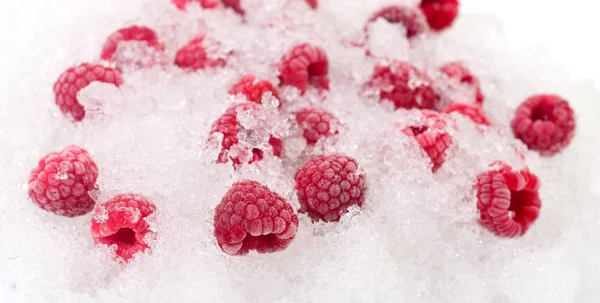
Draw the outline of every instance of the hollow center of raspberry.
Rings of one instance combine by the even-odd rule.
[[[428,127],[426,126],[412,126],[414,127],[410,127],[410,128],[412,132],[415,136],[419,135],[427,131],[428,129]]]
[[[511,197],[510,204],[508,209],[510,217],[514,219],[518,223],[522,223],[526,221],[532,221],[528,217],[527,207],[531,205],[531,203],[535,198],[538,193],[530,191],[524,190],[519,191],[511,191]]]
[[[114,234],[105,238],[106,242],[113,244],[115,244],[120,247],[123,246],[132,246],[136,244],[137,240],[135,236],[137,234],[130,228],[121,228]]]
[[[244,240],[244,246],[251,250],[255,250],[259,252],[267,252],[271,251],[275,249],[279,246],[280,241],[276,235],[272,234],[257,236],[251,236],[249,233]]]
[[[531,116],[532,121],[536,121],[540,120],[543,121],[547,121],[551,119],[552,118],[553,108],[554,108],[552,104],[544,103],[542,103],[537,106],[533,108]]]

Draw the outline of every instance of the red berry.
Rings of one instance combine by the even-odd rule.
[[[573,110],[569,105],[568,102],[561,97],[556,95],[541,94],[532,96],[528,98],[517,108],[515,116],[511,124],[514,135],[528,146],[529,149],[538,151],[543,155],[554,155],[569,145],[575,133],[576,123]]]
[[[462,84],[472,87],[476,92],[475,100],[477,104],[482,104],[484,100],[484,96],[482,92],[480,84],[479,79],[472,74],[473,73],[460,62],[452,62],[448,63],[441,67],[440,71],[446,75],[450,78],[458,81]]]
[[[279,76],[281,85],[289,85],[297,87],[303,94],[310,84],[318,89],[329,90],[328,66],[329,65],[327,55],[324,49],[307,43],[303,43],[295,46],[283,57],[279,65]]]
[[[451,145],[453,140],[446,130],[447,124],[439,115],[431,111],[423,111],[422,113],[423,117],[420,122],[410,125],[403,129],[403,133],[415,139],[431,160],[433,165],[431,170],[435,173],[441,166],[445,162],[447,150]]]
[[[447,107],[442,111],[445,113],[449,113],[456,112],[470,119],[477,124],[490,126],[491,124],[481,107],[473,104],[458,103],[454,103]]]
[[[95,64],[85,63],[68,69],[60,75],[53,88],[55,96],[55,102],[60,109],[66,116],[70,116],[75,121],[79,121],[83,119],[85,115],[85,109],[79,102],[77,98],[77,93],[91,83],[95,81],[114,84],[119,87],[123,82],[120,73],[114,69]]]
[[[245,16],[245,11],[242,7],[241,4],[241,0],[222,0],[223,5],[232,9],[238,14],[243,16],[244,14]]]
[[[317,9],[318,5],[318,0],[305,0],[308,5],[313,9]]]
[[[203,8],[208,8],[206,9],[215,8],[219,7],[218,0],[171,0],[171,1],[178,9],[185,10],[185,9],[188,4],[196,2],[197,3]]]
[[[285,250],[293,240],[298,229],[298,219],[291,206],[281,196],[255,181],[249,180],[243,180],[232,185],[216,208],[214,218],[214,234],[221,249],[229,255],[245,255],[251,250],[255,250],[259,253],[268,253]]]
[[[132,194],[123,194],[115,197],[104,203],[97,206],[94,211],[91,224],[91,232],[96,244],[104,244],[110,246],[115,246],[116,255],[126,261],[130,259],[137,253],[150,249],[144,238],[150,232],[150,227],[146,219],[151,214],[157,209],[154,205],[143,196]]]
[[[515,237],[524,235],[538,217],[541,205],[538,190],[539,192],[540,182],[538,177],[531,173],[526,169],[518,171],[513,171],[508,165],[501,163],[499,169],[488,171],[478,176],[476,188],[477,194],[477,208],[480,214],[480,224],[498,236],[503,237]]]
[[[318,108],[306,108],[296,114],[296,119],[303,132],[303,134],[309,146],[316,144],[318,140],[338,134],[337,129],[332,129],[338,122],[336,118],[330,113]]]
[[[204,45],[207,39],[203,36],[201,36],[192,40],[177,52],[174,64],[182,68],[197,70],[207,68],[214,68],[226,66],[226,61],[221,58],[209,58]],[[212,40],[208,42],[212,42],[216,43],[217,42]]]
[[[246,75],[229,90],[229,94],[234,95],[241,94],[245,96],[248,101],[254,102],[260,104],[262,103],[262,97],[265,92],[270,92],[272,96],[279,100],[280,98],[277,89],[269,81],[263,80],[259,80],[253,75]],[[279,105],[281,107],[281,101]]]
[[[359,172],[357,160],[341,154],[331,154],[329,155],[319,155],[306,162],[303,167],[296,172],[295,177],[297,195],[301,206],[300,212],[306,213],[314,220],[322,220],[327,222],[338,221],[342,215],[346,213],[348,208],[353,205],[362,206],[365,199],[366,184],[364,175]]]
[[[420,4],[420,8],[426,17],[428,23],[431,28],[436,31],[440,31],[446,28],[451,26],[458,14],[459,6],[459,0],[422,0]]]
[[[393,24],[400,23],[407,29],[407,37],[411,38],[426,32],[428,28],[426,19],[420,11],[416,9],[399,5],[394,5],[385,7],[374,13],[368,21],[364,31],[367,31],[367,26],[371,23],[376,21],[377,19],[382,18],[388,22]]]
[[[104,45],[101,54],[101,59],[106,60],[112,60],[114,55],[117,50],[118,44],[123,41],[141,41],[146,42],[148,46],[158,49],[162,49],[163,47],[159,41],[157,34],[151,29],[147,27],[143,26],[134,26],[136,25],[121,29],[110,35]]]
[[[396,109],[401,108],[409,108],[432,109],[439,98],[433,87],[430,79],[428,75],[407,62],[393,60],[390,62],[376,65],[368,85],[373,88],[379,91],[381,101],[388,100],[393,102]]]
[[[95,203],[93,199],[89,196],[88,192],[96,188],[96,180],[98,176],[98,170],[96,165],[89,154],[86,150],[75,145],[69,145],[59,152],[51,152],[40,159],[37,167],[32,170],[28,182],[28,193],[33,202],[43,209],[59,215],[70,217],[79,216],[90,212],[93,208]]]

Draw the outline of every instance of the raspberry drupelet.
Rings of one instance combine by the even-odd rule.
[[[380,18],[384,19],[388,22],[394,24],[400,23],[405,27],[407,32],[406,34],[408,38],[412,38],[418,35],[425,33],[428,29],[427,21],[425,17],[418,9],[397,5],[391,5],[383,8],[373,14],[368,20],[364,30],[368,33],[368,25]]]
[[[86,150],[75,145],[70,145],[58,152],[51,152],[40,159],[37,167],[32,170],[28,182],[28,193],[33,202],[43,209],[56,214],[68,217],[73,217],[82,215],[91,211],[95,204],[94,200],[89,196],[89,191],[96,189],[96,180],[98,176],[98,169],[94,161]]]
[[[145,42],[150,47],[161,50],[165,47],[161,44],[155,31],[148,27],[135,25],[129,27],[123,28],[110,35],[104,45],[101,52],[101,59],[106,60],[112,60],[120,42],[125,41],[140,41]]]
[[[499,168],[483,173],[477,177],[476,191],[477,197],[477,206],[480,216],[480,224],[496,235],[502,237],[516,237],[524,235],[538,217],[541,205],[541,201],[539,197],[539,192],[540,182],[537,176],[531,173],[526,169],[515,171],[509,166],[503,163],[499,163]]]
[[[224,67],[226,64],[226,60],[222,58],[213,58],[209,57],[205,43],[212,43],[218,46],[218,42],[207,38],[204,36],[199,36],[189,42],[176,53],[174,64],[181,68],[193,70],[194,71],[207,68],[213,68]]]
[[[475,90],[475,103],[481,105],[485,98],[483,94],[479,80],[465,65],[460,62],[450,62],[441,67],[440,71],[448,77],[457,81],[463,85],[469,86]]]
[[[334,154],[316,156],[304,164],[295,174],[295,187],[300,205],[301,205],[300,212],[306,213],[314,220],[322,220],[327,222],[338,221],[342,215],[346,213],[348,208],[353,205],[362,206],[365,199],[366,186],[364,174],[360,172],[357,161],[343,154],[336,153]]]
[[[232,185],[216,208],[214,218],[214,234],[221,249],[229,255],[245,255],[251,250],[255,250],[259,253],[270,253],[286,249],[294,238],[298,228],[298,219],[292,207],[278,194],[258,182],[250,180],[243,180]]]
[[[96,244],[104,244],[115,248],[116,255],[126,261],[130,259],[137,253],[146,251],[149,247],[144,238],[151,230],[146,218],[156,210],[156,206],[143,196],[132,194],[121,194],[97,206],[92,217],[91,230],[92,235]]]
[[[430,28],[436,31],[440,31],[447,28],[451,26],[458,15],[459,7],[459,0],[422,0],[419,7],[425,16]]]
[[[203,8],[207,9],[218,8],[219,6],[219,1],[217,0],[171,0],[171,1],[177,8],[181,10],[185,10],[186,6],[191,3],[197,3]]]
[[[481,107],[473,104],[455,103],[450,105],[443,110],[444,113],[450,113],[455,112],[460,114],[468,118],[477,124],[483,125],[490,126],[491,124],[485,113]]]
[[[280,85],[289,85],[297,88],[304,94],[309,85],[320,89],[329,90],[329,62],[325,50],[319,47],[306,43],[295,45],[287,54],[286,52],[278,66],[279,72]]]
[[[529,97],[518,107],[511,125],[515,137],[519,139],[527,145],[529,149],[537,151],[542,155],[551,156],[559,152],[569,145],[575,133],[576,123],[574,112],[567,101],[560,96],[548,94],[542,94]]]
[[[71,67],[61,74],[55,83],[53,89],[55,97],[55,102],[63,114],[69,117],[75,122],[80,121],[85,117],[85,109],[79,102],[77,95],[79,91],[95,81],[113,84],[118,87],[123,83],[120,72],[114,69],[95,64],[84,63],[77,66]]]
[[[422,119],[417,123],[404,128],[402,132],[406,135],[414,138],[430,159],[432,163],[432,172],[435,172],[442,166],[446,159],[447,150],[451,145],[453,141],[452,137],[447,133],[447,124],[436,112],[426,110],[422,112]]]
[[[306,140],[308,145],[314,145],[321,139],[333,136],[338,134],[337,126],[339,123],[335,117],[330,113],[318,108],[307,108],[300,111],[296,114],[296,119],[298,124],[303,131],[303,135]]]
[[[277,89],[273,86],[271,82],[264,80],[259,80],[253,75],[246,75],[238,82],[232,86],[228,92],[232,95],[236,95],[240,94],[245,96],[248,101],[254,102],[260,104],[262,103],[262,95],[268,92],[279,101],[280,99]],[[281,107],[281,102],[279,102],[279,107]]]

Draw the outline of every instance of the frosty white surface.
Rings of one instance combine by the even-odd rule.
[[[598,93],[589,80],[588,69],[562,70],[548,54],[563,54],[559,51],[534,48],[538,37],[526,29],[552,16],[536,16],[535,22],[520,24],[528,38],[516,39],[514,28],[523,12],[515,13],[518,1],[508,1],[486,8],[483,1],[463,1],[465,13],[450,31],[413,44],[407,52],[396,54],[431,72],[448,60],[463,60],[481,79],[486,99],[483,107],[496,127],[483,133],[465,118],[455,116],[458,129],[447,161],[437,174],[431,175],[425,156],[391,125],[412,119],[409,111],[392,112],[360,89],[376,62],[360,49],[345,46],[375,9],[395,1],[321,1],[321,9],[314,14],[302,1],[248,0],[248,23],[244,25],[233,12],[203,11],[194,6],[184,14],[162,0],[140,1],[5,1],[0,6],[0,30],[4,43],[0,58],[0,170],[0,302],[175,302],[179,301],[236,302],[595,302],[600,296],[597,282],[600,277],[599,192]],[[298,234],[290,247],[281,253],[234,258],[221,253],[212,235],[212,211],[233,181],[245,178],[257,179],[286,198],[295,208],[299,206],[293,190],[293,174],[306,158],[322,152],[343,152],[356,158],[367,175],[368,197],[363,209],[354,209],[337,224],[314,224],[302,214]],[[304,97],[289,89],[280,92],[290,101],[283,108],[287,113],[308,106],[322,106],[344,123],[338,137],[308,149],[294,127],[294,116],[272,114],[273,104],[266,105],[261,114],[274,119],[269,131],[286,136],[286,158],[267,157],[256,166],[244,166],[238,173],[229,165],[212,164],[219,151],[206,145],[211,123],[235,102],[225,91],[245,73],[277,82],[275,64],[295,42],[311,42],[328,50],[332,88],[326,101],[311,89]],[[74,142],[88,149],[100,168],[98,201],[104,201],[119,193],[134,192],[147,196],[159,207],[151,226],[157,233],[150,255],[140,255],[127,265],[118,265],[105,247],[94,248],[89,231],[90,215],[68,220],[40,210],[26,198],[26,178],[41,155]],[[98,114],[76,126],[64,119],[52,101],[51,87],[57,76],[70,65],[97,58],[105,38],[124,24],[145,24],[157,30],[171,59],[179,47],[204,30],[222,44],[221,55],[236,51],[225,69],[188,74],[174,66],[126,72],[121,90],[97,83],[80,92],[87,108],[98,108]],[[524,237],[510,240],[497,238],[478,225],[471,181],[492,161],[503,160],[518,168],[526,165],[541,178],[543,204],[539,220]],[[542,91],[558,92],[568,98],[578,115],[578,134],[568,150],[553,158],[542,158],[530,152],[524,161],[514,155],[514,148],[525,148],[510,136],[509,122],[513,111],[526,95]],[[561,36],[549,21],[547,44],[583,42]],[[566,55],[564,62],[575,68],[585,66]],[[473,9],[498,12],[500,20],[491,14],[467,13]],[[255,139],[266,135],[248,136],[248,144],[262,146]],[[253,127],[253,122],[241,115],[241,123]],[[373,24],[385,35],[386,24]],[[391,48],[381,45],[386,55]],[[570,49],[586,49],[581,44]]]

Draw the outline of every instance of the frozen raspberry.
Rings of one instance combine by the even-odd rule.
[[[475,100],[477,104],[482,104],[484,100],[484,96],[482,92],[480,84],[479,79],[472,74],[473,73],[460,62],[450,62],[441,67],[440,71],[446,75],[450,78],[459,81],[459,83],[472,87],[476,93]]]
[[[422,0],[420,4],[420,8],[424,15],[425,15],[430,28],[436,31],[440,31],[446,28],[451,26],[458,14],[459,4],[459,0]]]
[[[81,121],[85,115],[85,109],[79,102],[77,98],[78,92],[94,81],[109,83],[119,86],[123,83],[120,73],[114,69],[95,64],[85,63],[68,69],[60,75],[53,88],[55,96],[55,102],[64,115],[71,117],[75,121]]]
[[[214,221],[214,234],[221,249],[226,253],[232,255],[245,255],[251,250],[255,250],[259,253],[270,253],[286,249],[294,238],[298,228],[298,219],[291,206],[281,196],[255,181],[249,180],[243,180],[232,185],[215,210]]]
[[[505,237],[515,237],[524,235],[538,217],[541,205],[538,191],[540,186],[540,182],[537,176],[531,173],[526,169],[518,171],[513,171],[510,167],[505,164],[501,163],[499,169],[489,171],[482,174],[477,177],[476,191],[477,191],[477,208],[480,214],[480,223],[486,228],[498,236]]]
[[[93,208],[95,203],[93,199],[89,196],[88,192],[96,187],[95,183],[98,176],[98,170],[96,165],[86,150],[74,145],[69,145],[59,152],[50,152],[38,161],[38,166],[32,170],[28,182],[28,193],[33,202],[43,209],[59,215],[70,217],[79,216],[90,212]]]
[[[209,58],[204,43],[213,43],[217,44],[217,42],[212,40],[207,41],[206,37],[202,36],[192,40],[177,52],[174,64],[182,68],[197,70],[207,68],[214,68],[226,66],[226,61],[222,58]]]
[[[367,26],[371,23],[376,21],[377,19],[382,18],[388,22],[393,24],[400,23],[407,29],[407,37],[411,38],[426,32],[428,29],[427,22],[424,15],[417,9],[398,5],[391,5],[383,8],[373,14],[371,18],[367,21],[367,25],[365,27],[365,33],[367,30]]]
[[[238,14],[243,16],[244,14],[245,16],[245,11],[242,7],[241,4],[241,0],[222,0],[223,5],[232,9]]]
[[[318,0],[305,0],[308,5],[313,9],[317,9],[318,5]]]
[[[296,119],[303,132],[304,137],[309,145],[315,145],[318,140],[338,134],[338,132],[335,128],[338,123],[337,119],[330,113],[318,108],[306,108],[296,114]]]
[[[303,43],[295,46],[282,58],[279,67],[281,85],[290,85],[296,87],[304,94],[309,85],[322,89],[329,90],[328,65],[329,65],[326,52],[321,48],[307,43]]]
[[[390,62],[376,65],[370,80],[367,84],[371,87],[379,91],[381,101],[388,100],[393,102],[396,109],[401,108],[409,108],[432,109],[439,98],[432,85],[430,78],[426,74],[407,62],[393,60]]]
[[[270,92],[272,96],[279,100],[280,98],[277,89],[269,81],[263,80],[259,80],[253,75],[246,75],[237,83],[229,90],[229,94],[234,95],[242,94],[246,97],[248,101],[254,102],[260,104],[262,103],[262,97],[265,92]],[[281,101],[279,105],[281,107]]]
[[[295,177],[297,195],[301,206],[300,212],[306,213],[314,220],[322,220],[327,222],[338,221],[342,215],[346,213],[348,208],[353,205],[362,206],[365,199],[366,184],[364,175],[359,172],[357,161],[347,156],[340,154],[332,154],[328,155],[319,155],[306,162],[303,167],[296,172]]]
[[[454,103],[447,107],[442,111],[445,113],[449,113],[456,112],[470,119],[477,124],[490,126],[491,124],[481,107],[473,104],[458,103]]]
[[[177,8],[181,10],[185,10],[186,6],[191,3],[197,3],[203,8],[209,9],[213,8],[217,8],[219,5],[219,1],[217,0],[171,0],[171,1]]]
[[[432,171],[435,173],[441,166],[445,162],[447,150],[451,145],[453,140],[446,130],[447,124],[439,115],[434,112],[426,110],[422,112],[423,118],[417,123],[404,128],[403,133],[411,137],[414,137],[420,146],[431,160],[432,164]]]
[[[104,60],[112,60],[114,55],[117,50],[118,44],[123,41],[141,41],[146,42],[148,46],[158,49],[163,49],[162,45],[159,41],[157,34],[151,29],[147,27],[143,26],[134,26],[136,25],[121,29],[110,35],[104,45],[101,54],[101,58]]]
[[[241,164],[241,160],[236,156],[229,155],[230,149],[238,144],[238,134],[242,129],[242,127],[237,119],[238,112],[243,111],[249,111],[258,110],[259,106],[258,104],[250,102],[246,102],[231,106],[212,126],[210,134],[221,133],[223,137],[221,144],[221,151],[217,160],[218,163],[226,163],[229,159],[233,162],[234,166],[238,166]],[[283,145],[281,139],[270,136],[268,143],[273,148],[273,156],[281,157],[283,150]],[[249,162],[249,164],[262,160],[263,156],[263,151],[254,147],[252,150],[252,156]]]
[[[151,230],[146,218],[156,210],[155,205],[142,196],[133,194],[123,194],[115,197],[104,203],[97,206],[92,217],[91,230],[92,235],[96,244],[103,244],[115,247],[116,255],[126,261],[132,258],[136,253],[144,251],[149,248],[144,238]]]

